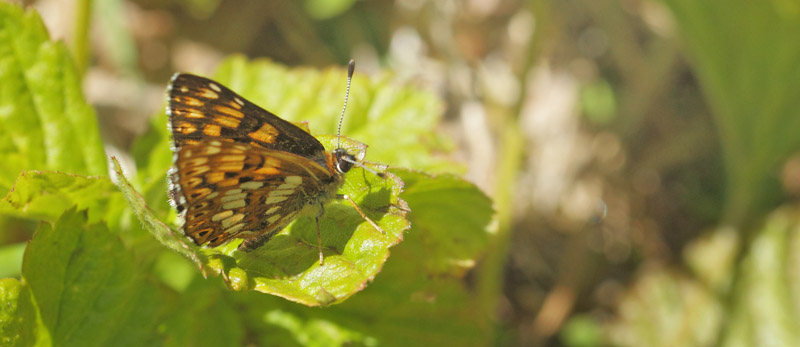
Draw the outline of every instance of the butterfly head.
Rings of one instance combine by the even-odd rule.
[[[336,170],[342,173],[346,173],[352,168],[353,164],[357,162],[355,157],[347,152],[344,148],[338,148],[333,151],[336,164]]]

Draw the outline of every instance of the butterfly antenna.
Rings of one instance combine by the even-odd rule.
[[[355,63],[353,59],[351,59],[348,64],[348,68],[347,85],[343,108],[340,117],[337,130],[337,148],[341,148],[340,143],[340,139],[341,129],[349,95],[351,82],[355,67]]]
[[[339,158],[355,166],[357,166],[379,177],[383,178],[384,174],[376,171],[354,160],[350,159],[346,157]]]

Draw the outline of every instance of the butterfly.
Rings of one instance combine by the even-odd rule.
[[[375,222],[368,218],[353,200],[346,196],[337,195],[337,191],[344,181],[344,174],[356,165],[374,173],[339,145],[332,151],[327,151],[319,141],[305,130],[248,101],[221,84],[207,78],[178,72],[172,78],[168,88],[168,124],[172,137],[173,165],[168,173],[169,197],[183,223],[183,232],[198,245],[215,247],[236,239],[244,239],[237,249],[247,252],[259,247],[300,215],[314,215],[316,220],[320,266],[323,260],[319,219],[326,203],[335,198],[343,198],[351,202],[360,215],[379,231],[385,233]],[[348,69],[347,91],[342,114],[346,108],[354,65],[351,59]]]

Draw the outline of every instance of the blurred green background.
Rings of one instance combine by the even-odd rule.
[[[697,346],[800,345],[800,242],[797,199],[800,187],[800,2],[794,0],[620,0],[552,0],[548,1],[472,0],[320,1],[123,0],[83,1],[42,0],[15,2],[39,10],[53,38],[66,40],[84,77],[84,93],[97,110],[108,153],[125,153],[163,106],[165,86],[172,72],[186,71],[210,75],[226,55],[240,53],[252,58],[265,57],[285,65],[323,67],[357,61],[357,73],[369,75],[388,69],[400,81],[437,94],[446,104],[444,123],[436,131],[455,140],[451,157],[466,164],[466,176],[495,199],[497,224],[491,246],[463,280],[478,300],[475,316],[490,321],[493,345],[526,346],[546,345]],[[26,222],[6,221],[6,229],[30,230]],[[29,234],[4,234],[6,244],[29,238]],[[9,262],[19,258],[20,248],[2,252]]]

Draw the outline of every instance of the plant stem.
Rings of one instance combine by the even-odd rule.
[[[76,67],[81,77],[85,74],[88,64],[89,30],[91,18],[92,2],[91,0],[78,0],[76,5],[74,25],[74,30],[72,40],[72,52]]]
[[[528,10],[535,15],[537,24],[533,36],[528,43],[517,74],[521,83],[520,95],[513,109],[502,113],[501,144],[499,148],[500,156],[496,163],[496,180],[494,198],[498,224],[496,235],[488,247],[486,256],[478,271],[478,297],[481,313],[492,321],[497,311],[497,305],[502,294],[504,271],[511,243],[515,195],[517,188],[517,179],[523,159],[525,142],[524,137],[519,128],[520,115],[527,99],[529,75],[535,64],[540,50],[545,37],[549,37],[549,27],[547,23],[552,16],[548,3],[531,1],[528,5]]]
[[[513,205],[517,176],[522,159],[523,139],[516,122],[507,122],[502,134],[503,142],[501,149],[502,156],[498,162],[496,187],[494,197],[498,223],[496,235],[488,247],[486,257],[483,262],[480,269],[478,288],[478,301],[485,317],[493,318],[503,285],[504,269],[510,244],[513,218]]]

